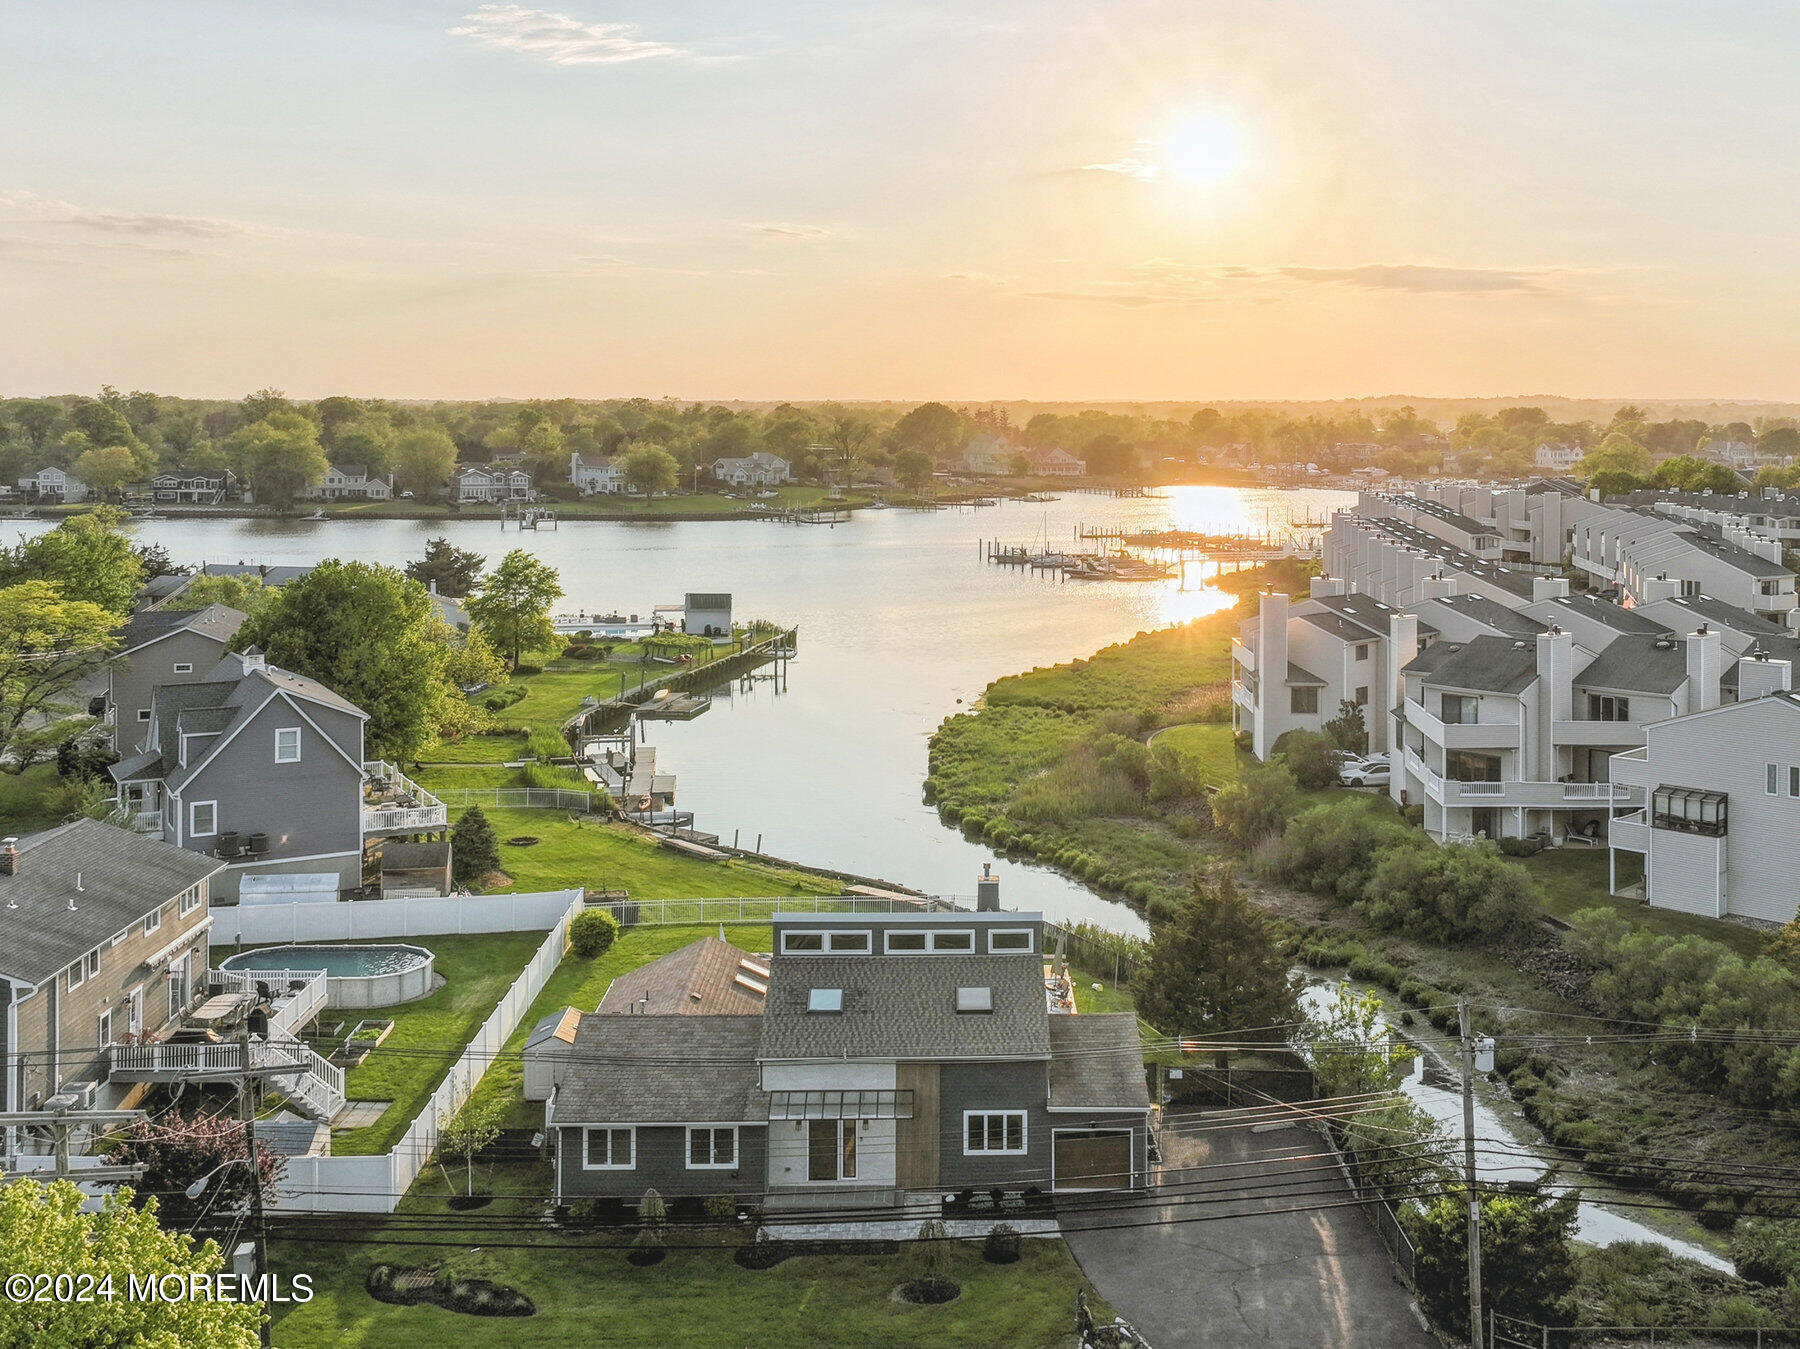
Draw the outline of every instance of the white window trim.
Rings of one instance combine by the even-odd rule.
[[[792,929],[782,931],[782,954],[802,955],[843,954],[870,954],[873,949],[873,935],[870,930]],[[789,945],[790,939],[797,936],[818,937],[821,942],[821,949],[795,948]],[[860,947],[842,946],[836,942],[838,937],[859,937],[864,940]]]
[[[635,1138],[636,1130],[634,1126],[600,1126],[585,1126],[582,1131],[582,1170],[598,1170],[624,1171],[635,1170]],[[604,1130],[610,1134],[624,1131],[629,1137],[628,1149],[629,1159],[624,1163],[605,1162],[597,1164],[590,1162],[590,1147],[591,1133]],[[608,1149],[610,1154],[611,1143],[609,1138]]]
[[[1028,1112],[1021,1110],[971,1110],[963,1112],[962,1147],[964,1156],[1025,1155],[1029,1149],[1029,1121]],[[1020,1148],[970,1148],[968,1123],[972,1117],[981,1117],[985,1119],[1015,1117],[1020,1121]],[[1005,1128],[1004,1122],[1001,1127],[1001,1135],[1004,1140]]]
[[[275,729],[274,756],[275,763],[301,763],[302,753],[302,727],[295,727],[283,727]],[[294,736],[292,757],[284,757],[282,750],[282,738],[290,733]]]
[[[176,674],[188,674],[193,672],[193,664],[190,662],[177,662],[172,664],[172,672]]]
[[[927,929],[916,932],[910,929],[891,928],[886,931],[884,939],[884,951],[888,954],[918,954],[937,953],[967,955],[974,954],[977,948],[973,931],[969,929]],[[896,949],[892,940],[899,935],[922,935],[926,941],[924,951]],[[938,942],[941,937],[961,938],[967,936],[968,946],[939,946]]]
[[[85,982],[87,977],[84,966],[86,957],[84,955],[71,965],[65,972],[67,990],[72,991],[80,986]]]
[[[159,905],[156,909],[145,915],[142,921],[142,929],[143,935],[147,936],[159,930],[162,925],[163,906]]]
[[[1032,954],[1035,950],[1035,936],[1032,928],[988,928],[987,933],[987,949],[990,954]],[[1004,936],[1023,936],[1027,943],[1022,947],[1011,946],[995,948],[994,938]]]
[[[1778,797],[1781,793],[1782,775],[1782,765],[1770,763],[1765,765],[1765,795]]]
[[[106,1048],[114,1043],[112,1022],[113,1018],[112,1009],[108,1008],[100,1013],[97,1020],[98,1043],[101,1048]]]
[[[737,1170],[739,1163],[740,1138],[738,1125],[693,1125],[687,1127],[684,1143],[684,1158],[687,1170]],[[693,1161],[693,1135],[701,1129],[715,1135],[714,1141],[716,1145],[716,1133],[725,1132],[731,1134],[731,1159],[726,1162],[697,1163]]]
[[[178,908],[179,916],[186,917],[202,906],[201,888],[198,884],[181,893]]]
[[[141,723],[148,723],[151,719],[151,709],[147,708],[140,708],[137,712],[137,721]]]
[[[188,810],[188,836],[192,838],[215,837],[218,833],[217,800],[190,802]],[[202,807],[211,811],[211,827],[204,830],[199,828],[197,813]]]

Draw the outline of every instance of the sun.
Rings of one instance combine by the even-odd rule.
[[[1175,125],[1163,142],[1163,158],[1169,176],[1196,185],[1210,185],[1228,177],[1239,165],[1243,156],[1243,142],[1239,128],[1228,118],[1212,112],[1199,112],[1190,115]]]

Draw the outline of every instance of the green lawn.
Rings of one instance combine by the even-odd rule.
[[[497,809],[485,811],[500,839],[500,867],[512,880],[509,890],[528,892],[574,887],[627,890],[633,899],[786,895],[808,893],[839,894],[842,883],[822,877],[740,861],[708,862],[682,856],[629,827],[580,819],[555,810]],[[541,841],[527,848],[507,845],[506,838],[533,835]],[[452,808],[452,818],[460,818],[461,808]]]
[[[506,1045],[508,1055],[518,1052],[532,1029],[544,1017],[571,1005],[586,1013],[594,1010],[613,979],[719,930],[709,925],[633,928],[622,933],[611,950],[591,961],[567,954]],[[517,1058],[503,1057],[495,1061],[477,1090],[477,1100],[504,1099],[506,1111],[503,1128],[530,1128],[542,1126],[543,1104],[525,1102],[522,1096],[522,1065]],[[725,939],[749,952],[769,952],[772,948],[772,930],[767,924],[725,927]]]
[[[739,1268],[727,1249],[671,1249],[664,1262],[641,1270],[628,1264],[618,1246],[629,1236],[484,1230],[478,1218],[465,1230],[435,1230],[429,1240],[464,1245],[409,1247],[398,1241],[408,1230],[376,1220],[355,1224],[355,1244],[277,1241],[271,1251],[272,1268],[282,1274],[311,1273],[315,1294],[308,1304],[287,1304],[275,1319],[274,1340],[284,1348],[455,1344],[460,1349],[496,1346],[508,1349],[585,1344],[719,1347],[833,1345],[904,1349],[922,1345],[1059,1349],[1074,1343],[1076,1295],[1089,1285],[1061,1240],[1027,1240],[1016,1265],[987,1265],[976,1242],[955,1243],[947,1272],[963,1286],[961,1297],[939,1307],[917,1307],[892,1299],[892,1289],[914,1275],[909,1253],[799,1257],[759,1272]],[[433,1306],[400,1307],[374,1301],[363,1289],[369,1268],[376,1264],[423,1265],[447,1261],[460,1276],[487,1278],[517,1288],[533,1300],[537,1314],[526,1318],[485,1318],[452,1313]],[[1096,1319],[1111,1320],[1112,1309],[1088,1289]],[[671,1241],[705,1239],[676,1229]]]
[[[1170,746],[1182,753],[1198,770],[1202,780],[1209,786],[1222,787],[1235,780],[1240,770],[1240,759],[1245,757],[1236,749],[1233,731],[1229,723],[1192,723],[1168,728],[1156,734],[1153,744]]]
[[[1747,957],[1763,953],[1765,934],[1741,924],[1646,906],[1636,899],[1609,894],[1607,849],[1565,847],[1539,853],[1526,861],[1539,898],[1547,912],[1566,921],[1582,909],[1611,908],[1635,926],[1673,936],[1697,935],[1727,945]],[[1632,879],[1642,878],[1635,858],[1621,854],[1620,865],[1633,864]]]
[[[374,1125],[332,1134],[333,1155],[384,1154],[394,1146],[474,1034],[524,968],[546,935],[542,931],[420,938],[418,942],[434,952],[437,972],[447,982],[433,994],[410,1004],[367,1012],[368,1018],[391,1018],[396,1025],[385,1041],[363,1064],[346,1072],[345,1087],[348,1100],[393,1101]],[[238,948],[214,948],[213,955],[222,960]],[[353,1024],[359,1012],[332,1013]],[[320,1052],[329,1054],[329,1046],[315,1045]]]
[[[54,764],[37,764],[20,774],[0,773],[0,834],[20,835],[48,828],[61,821],[44,811],[42,796],[59,781]]]

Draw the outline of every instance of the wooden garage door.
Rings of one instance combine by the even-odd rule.
[[[1053,1146],[1054,1187],[1060,1190],[1129,1188],[1132,1182],[1132,1136],[1130,1131],[1110,1130],[1060,1132],[1055,1135]]]

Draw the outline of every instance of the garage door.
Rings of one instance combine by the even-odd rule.
[[[1053,1188],[1060,1190],[1081,1190],[1129,1188],[1132,1182],[1132,1134],[1127,1130],[1057,1131],[1053,1143]]]

